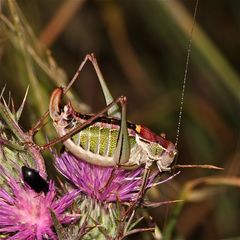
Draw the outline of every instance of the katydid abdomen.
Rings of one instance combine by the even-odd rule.
[[[106,166],[113,166],[117,164],[113,161],[113,157],[116,147],[118,139],[119,131],[119,126],[104,124],[106,126],[99,126],[103,123],[98,122],[82,130],[71,138],[65,141],[64,144],[69,151],[81,159],[97,165]],[[130,144],[131,148],[131,152],[129,162],[132,162],[131,159],[136,148],[136,141],[134,136],[129,135]],[[68,126],[65,129],[55,125],[55,127],[60,136],[63,136],[68,133]]]

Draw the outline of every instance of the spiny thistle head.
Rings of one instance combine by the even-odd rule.
[[[1,167],[1,176],[5,176],[5,184],[0,189],[0,232],[8,237],[8,239],[35,239],[39,240],[44,238],[49,239],[57,239],[55,232],[53,230],[53,224],[51,216],[51,211],[54,212],[60,223],[70,223],[74,218],[73,216],[64,214],[65,210],[70,206],[77,195],[79,191],[73,190],[62,197],[58,198],[56,194],[56,189],[53,181],[49,181],[49,189],[47,193],[37,193],[26,184],[23,181],[22,176],[17,180],[7,174],[5,170]],[[21,176],[20,172],[18,176]]]
[[[69,152],[65,152],[56,158],[56,166],[60,173],[66,177],[80,192],[81,200],[77,202],[78,205],[83,217],[80,223],[82,227],[87,224],[89,226],[95,226],[89,233],[84,236],[83,240],[98,239],[115,239],[119,236],[122,236],[131,229],[133,225],[129,224],[130,226],[126,227],[129,216],[125,215],[126,205],[134,204],[139,196],[139,192],[142,185],[143,178],[144,166],[141,166],[136,169],[130,170],[126,170],[120,167],[104,167],[91,164],[83,160],[77,158]],[[153,173],[147,180],[147,188],[149,188],[153,183],[157,174]],[[122,230],[119,226],[119,221],[125,222],[122,227]],[[125,220],[121,220],[122,217]]]
[[[0,94],[0,153],[0,238],[5,238],[13,240],[37,239],[58,239],[55,229],[55,223],[52,218],[53,214],[58,222],[66,225],[77,219],[79,215],[67,213],[68,209],[79,194],[79,190],[70,190],[66,194],[57,190],[53,181],[47,182],[38,171],[25,166],[37,166],[36,157],[43,159],[37,149],[26,147],[26,143],[24,143],[24,139],[29,139],[28,133],[24,133],[18,123],[19,118],[22,112],[25,101],[25,98],[19,110],[15,112],[14,108],[11,110],[2,96],[2,94]],[[39,179],[43,182],[39,186]],[[30,176],[29,173],[34,174]]]

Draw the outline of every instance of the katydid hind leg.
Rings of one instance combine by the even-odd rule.
[[[103,92],[106,103],[106,105],[108,105],[114,101],[114,99],[111,94],[108,88],[101,71],[96,58],[92,52],[91,54],[87,54],[82,62],[79,67],[77,71],[72,79],[68,85],[64,90],[64,94],[66,93],[75,81],[79,75],[82,69],[88,60],[89,61],[92,63],[92,64],[96,73]],[[120,118],[120,112],[119,108],[117,104],[114,104],[108,111],[108,115],[111,116]]]
[[[106,103],[106,106],[114,101],[114,99],[111,94],[108,88],[101,71],[96,58],[95,57],[93,53],[89,55],[88,54],[88,58],[91,62],[92,63],[96,73],[102,89]],[[119,108],[117,104],[114,104],[108,111],[108,115],[111,116],[119,118],[121,117],[121,114]]]
[[[65,95],[69,90],[80,74],[87,61],[89,60],[89,56],[91,55],[87,54],[84,59],[79,66],[76,72],[71,80],[68,85],[64,88],[63,95]]]
[[[118,137],[117,145],[114,153],[113,160],[116,164],[120,165],[124,165],[124,163],[128,162],[130,155],[130,142],[128,132],[127,123],[126,110],[127,98],[125,97],[123,97],[121,101],[120,100],[122,111],[121,116],[121,120],[120,131]]]
[[[89,54],[87,54],[84,59],[79,66],[76,72],[71,80],[67,86],[63,88],[63,96],[67,93],[80,74],[87,61],[91,62],[95,70],[97,75],[104,94],[105,100],[107,104],[108,105],[113,102],[114,102],[114,100],[110,92],[104,79],[95,57],[93,53]],[[29,131],[29,135],[33,136],[41,129],[44,124],[45,119],[46,119],[49,114],[49,110],[44,113],[44,114],[34,125]],[[115,117],[120,117],[119,107],[118,106],[116,102],[109,110],[108,108],[108,114]]]

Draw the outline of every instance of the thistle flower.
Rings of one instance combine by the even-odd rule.
[[[71,204],[79,192],[76,190],[71,191],[61,198],[57,199],[54,183],[50,180],[49,186],[49,190],[46,195],[43,193],[37,193],[25,184],[22,184],[22,178],[17,181],[11,177],[6,175],[5,171],[1,167],[1,175],[5,177],[4,188],[0,187],[0,232],[8,237],[9,240],[34,239],[40,240],[41,239],[58,239],[52,228],[53,225],[51,217],[51,211],[53,211],[58,219],[60,223],[70,223],[74,218],[74,216],[64,214],[64,212]]]
[[[64,152],[61,156],[56,158],[56,165],[59,171],[79,189],[83,193],[87,196],[93,199],[97,200],[101,202],[114,202],[118,201],[123,202],[133,202],[136,198],[139,192],[140,188],[142,184],[142,175],[145,168],[141,166],[138,168],[130,171],[122,168],[106,167],[99,166],[91,164],[83,160],[80,160],[70,153]],[[156,174],[154,174],[148,179],[148,183],[147,187],[150,187],[153,181]]]
[[[122,225],[120,229],[119,218],[124,215],[124,208],[120,207],[116,202],[125,203],[134,203],[139,193],[143,180],[142,176],[145,167],[141,166],[136,169],[130,170],[126,170],[122,168],[110,167],[104,167],[91,164],[83,160],[77,158],[69,152],[65,152],[56,158],[56,167],[61,173],[63,175],[79,189],[81,194],[81,200],[77,203],[82,216],[80,224],[83,230],[84,225],[91,226],[96,226],[89,233],[84,235],[83,240],[100,239],[119,239],[134,225],[127,223],[129,216],[125,216],[125,221],[126,225]],[[152,185],[157,173],[153,173],[147,180],[147,189]]]

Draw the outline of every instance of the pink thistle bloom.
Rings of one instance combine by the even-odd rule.
[[[70,215],[65,215],[64,212],[72,203],[75,198],[78,194],[77,190],[72,191],[60,198],[57,198],[54,183],[50,180],[49,186],[49,190],[45,195],[43,192],[37,193],[25,184],[23,184],[8,176],[7,177],[2,168],[1,171],[5,176],[8,187],[5,189],[0,187],[0,233],[9,236],[7,239],[12,240],[22,240],[29,239],[27,240],[58,239],[52,228],[53,226],[51,215],[51,211],[54,212],[60,223],[69,223],[76,218]]]
[[[97,200],[101,202],[114,202],[118,201],[123,202],[130,202],[135,200],[138,194],[143,180],[142,177],[144,169],[142,165],[136,169],[130,170],[126,170],[122,168],[108,167],[104,167],[91,164],[83,160],[77,158],[69,152],[64,152],[62,155],[56,158],[56,166],[59,171],[78,188],[81,192],[85,194],[89,197]],[[149,188],[157,174],[155,173],[150,176],[148,180],[147,188]]]

